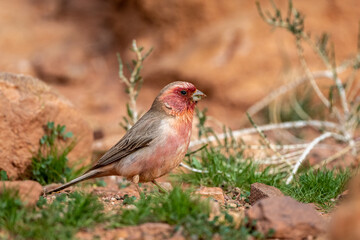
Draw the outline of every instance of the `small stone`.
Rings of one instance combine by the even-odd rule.
[[[349,195],[349,190],[348,189],[346,190],[337,196],[336,200],[338,201],[342,201],[346,199]]]
[[[245,217],[245,211],[229,211],[228,214],[232,216],[233,220],[233,224],[234,223],[236,227],[238,227],[242,224],[241,223]]]
[[[196,191],[196,195],[197,194],[201,195],[201,197],[206,198],[212,198],[217,201],[221,204],[224,205],[225,201],[224,194],[222,189],[218,187],[202,187]]]
[[[26,181],[2,181],[0,185],[0,194],[6,189],[14,189],[12,190],[18,191],[19,196],[22,202],[27,206],[33,206],[38,202],[39,198],[43,193],[43,189],[41,185],[38,182],[29,180],[24,180]]]
[[[130,205],[124,205],[123,207],[130,210],[136,209],[136,206],[132,204],[128,204]]]
[[[261,183],[255,183],[251,185],[249,200],[250,204],[253,205],[258,201],[265,198],[273,197],[277,197],[284,196],[284,195],[280,190],[275,187],[271,186]]]
[[[210,201],[210,217],[208,218],[212,219],[216,216],[219,216],[221,214],[221,210],[220,205],[219,203],[214,201]]]
[[[237,208],[238,207],[236,203],[235,203],[229,202],[231,203],[227,203],[227,206],[230,208]]]
[[[165,190],[170,191],[173,189],[173,188],[170,182],[159,182],[159,185],[165,189]]]
[[[290,197],[285,196],[281,197],[274,197],[262,199],[260,200],[249,210],[246,213],[250,221],[256,220],[256,229],[266,235],[271,229],[276,230],[272,237],[276,238],[295,239],[302,239],[308,236],[317,236],[325,232],[325,221],[312,206],[298,202]]]

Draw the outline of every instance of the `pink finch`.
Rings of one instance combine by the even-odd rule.
[[[178,166],[186,154],[190,140],[191,134],[194,109],[197,102],[207,95],[196,89],[193,84],[186,82],[173,82],[164,87],[154,101],[149,111],[138,120],[131,129],[129,129],[122,139],[103,155],[94,166],[81,176],[55,189],[48,191],[47,193],[58,191],[84,180],[100,177],[114,175],[122,176],[133,182],[139,191],[138,182],[152,182],[158,186],[156,179],[168,173],[173,169]]]

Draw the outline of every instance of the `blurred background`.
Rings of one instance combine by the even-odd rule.
[[[130,50],[132,39],[137,39],[138,46],[144,46],[146,50],[154,48],[150,57],[145,60],[143,72],[144,82],[138,101],[139,110],[143,112],[149,108],[152,101],[162,87],[173,81],[191,81],[209,97],[201,103],[201,107],[207,107],[209,114],[232,128],[240,128],[243,124],[244,113],[251,105],[265,96],[272,90],[289,81],[288,74],[298,70],[298,75],[303,75],[300,70],[294,37],[284,30],[273,31],[259,16],[254,1],[244,0],[173,0],[169,1],[145,0],[46,0],[14,0],[0,2],[0,71],[25,74],[37,77],[46,82],[72,102],[94,129],[109,139],[118,139],[124,131],[118,124],[126,113],[125,103],[129,100],[124,92],[125,87],[118,77],[118,65],[116,53],[120,53],[125,62],[134,58]],[[303,1],[298,0],[293,3],[306,17],[305,28],[317,36],[326,30],[332,38],[336,51],[336,58],[339,62],[355,54],[356,50],[360,4],[359,0],[333,0]],[[306,56],[311,70],[320,70],[325,69],[315,55],[308,51]],[[269,1],[260,1],[264,9],[270,8]],[[280,7],[286,8],[287,1],[277,1]]]

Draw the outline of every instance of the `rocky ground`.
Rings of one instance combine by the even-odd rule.
[[[280,190],[268,185],[257,183],[251,185],[250,197],[246,198],[241,196],[241,189],[225,193],[221,188],[211,187],[200,187],[195,193],[210,201],[211,211],[211,216],[216,216],[225,210],[232,216],[236,224],[240,224],[246,216],[251,221],[256,220],[255,228],[262,233],[267,233],[271,230],[276,232],[272,238],[289,239],[355,239],[359,236],[357,225],[358,194],[357,192],[358,180],[353,180],[350,190],[351,196],[347,192],[340,205],[333,214],[325,214],[313,204],[303,204],[283,194]],[[138,226],[125,227],[113,229],[106,229],[100,224],[96,228],[79,231],[76,236],[81,239],[92,239],[96,237],[103,239],[185,239],[181,232],[176,232],[173,226],[163,223],[153,223],[149,222]],[[95,187],[91,185],[71,187],[60,194],[80,191],[90,192],[96,195],[104,205],[104,213],[115,213],[122,208],[134,209],[135,205],[123,204],[124,199],[131,196],[140,197],[133,185],[119,189],[113,179],[106,178],[107,187]],[[5,182],[5,187],[20,189],[20,195],[31,207],[42,193],[42,187],[37,183],[32,181]],[[152,184],[143,184],[141,189],[149,192],[154,190]],[[48,203],[52,202],[60,192],[45,197]],[[160,182],[165,187],[171,187],[170,182]],[[350,226],[342,224],[354,221]]]

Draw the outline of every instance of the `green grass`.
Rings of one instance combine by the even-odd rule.
[[[316,171],[311,169],[307,171],[300,174],[295,180],[293,184],[289,185],[282,185],[278,187],[286,194],[291,196],[299,201],[306,203],[315,203],[321,208],[326,211],[330,210],[336,203],[331,199],[334,199],[343,192],[346,184],[349,180],[352,174],[349,170],[329,170],[324,168]]]
[[[16,224],[24,218],[26,212],[23,204],[20,200],[16,191],[5,189],[0,195],[0,229],[5,229],[11,232],[15,232],[16,230]]]
[[[251,235],[261,237],[258,232],[251,230],[251,228],[245,226],[245,222],[240,226],[236,227],[232,217],[228,213],[222,212],[223,217],[217,216],[213,219],[210,219],[210,208],[208,202],[200,199],[189,190],[183,191],[180,187],[175,187],[171,192],[164,194],[154,194],[142,195],[140,199],[134,202],[135,209],[123,209],[120,214],[114,216],[112,227],[119,227],[129,225],[136,225],[148,222],[162,222],[174,225],[176,229],[182,228],[184,236],[191,239],[210,239],[216,234],[220,235],[223,239],[246,239]]]
[[[67,156],[72,150],[75,146],[76,142],[75,140],[68,141],[74,136],[71,132],[66,132],[66,127],[63,125],[57,125],[55,126],[54,122],[48,122],[45,129],[46,133],[40,140],[40,146],[37,152],[33,154],[31,166],[31,179],[37,181],[41,184],[44,185],[52,183],[63,183],[72,179],[79,175],[83,168],[75,170],[68,166],[68,158]]]
[[[2,170],[0,172],[0,181],[7,181],[8,179],[8,175],[7,175],[6,171]]]
[[[45,199],[40,199],[36,208],[27,207],[22,204],[18,197],[16,192],[9,190],[5,190],[0,196],[0,229],[5,230],[12,239],[73,239],[76,232],[80,229],[93,227],[97,223],[105,222],[106,218],[102,211],[104,206],[98,200],[96,196],[75,192],[67,196],[64,194],[56,197],[51,204],[46,204]]]
[[[212,186],[216,186],[221,187],[225,190],[231,190],[231,188],[238,187],[244,190],[250,190],[250,186],[252,183],[259,182],[270,185],[279,185],[284,175],[280,173],[274,174],[270,173],[270,168],[267,168],[260,170],[260,167],[249,159],[244,159],[241,152],[234,154],[228,154],[226,155],[216,148],[210,147],[211,148],[206,148],[201,151],[201,158],[200,162],[195,156],[190,156],[187,163],[191,166],[198,169],[206,169],[208,173],[185,172],[179,175],[175,175],[174,177],[181,181],[184,181],[195,185]]]
[[[250,184],[258,182],[277,187],[286,194],[302,202],[309,203],[316,203],[322,210],[327,211],[331,210],[335,203],[332,199],[336,198],[344,189],[352,174],[350,170],[343,171],[339,170],[329,170],[324,168],[316,171],[311,169],[305,169],[299,173],[292,183],[288,185],[285,184],[285,173],[272,172],[270,167],[262,169],[249,159],[243,159],[241,153],[233,154],[224,154],[223,151],[211,147],[202,149],[200,154],[197,152],[197,157],[193,156],[189,156],[187,163],[191,166],[198,169],[207,170],[207,173],[183,172],[182,174],[174,175],[175,179],[196,185],[209,186],[217,186],[222,188],[226,191],[231,191],[232,188],[237,187],[243,190],[245,196],[249,196]]]
[[[160,222],[167,223],[174,226],[174,233],[179,230],[184,234],[186,238],[197,239],[211,239],[214,235],[218,235],[225,239],[247,239],[251,236],[258,238],[264,238],[264,236],[258,232],[253,230],[254,225],[249,223],[246,218],[241,224],[236,225],[232,217],[224,211],[221,215],[210,219],[210,210],[209,203],[192,194],[190,190],[184,191],[177,187],[167,194],[150,193],[146,196],[142,195],[140,199],[136,200],[132,197],[128,197],[126,204],[133,204],[137,207],[133,209],[128,209],[124,208],[117,213],[112,215],[103,213],[103,206],[96,196],[75,192],[67,196],[64,194],[57,196],[49,205],[42,197],[38,202],[37,207],[27,207],[22,204],[16,192],[8,190],[4,191],[0,196],[0,226],[3,236],[8,236],[9,239],[74,239],[77,232],[81,229],[92,228],[96,224],[102,223],[111,228],[132,225],[136,225],[148,222]]]

